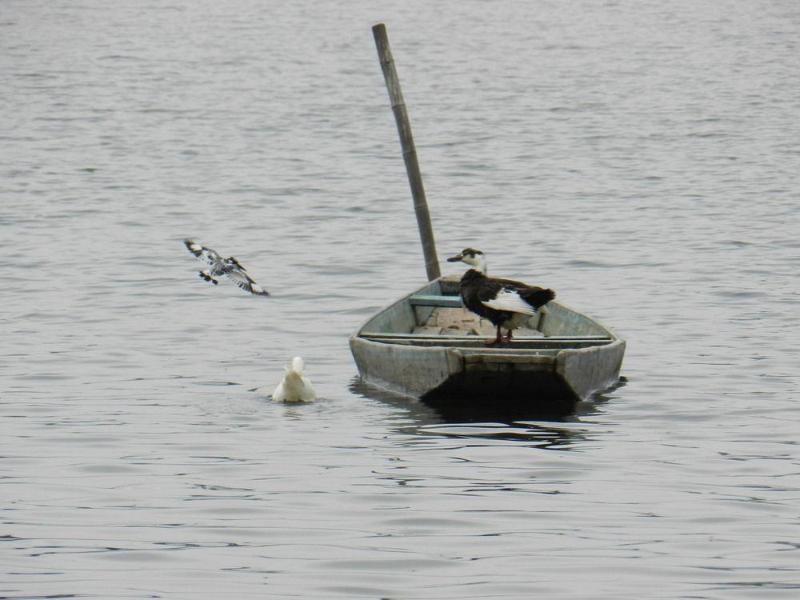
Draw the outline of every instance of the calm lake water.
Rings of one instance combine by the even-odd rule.
[[[800,303],[800,5],[794,0],[503,2],[352,2],[5,0],[0,4],[0,277],[0,598],[372,598],[376,599],[797,598],[800,594],[800,385]],[[371,313],[424,282],[424,268],[396,132],[369,28],[386,21],[418,144],[441,257],[470,245],[486,251],[491,272],[553,287],[562,301],[599,319],[628,340],[624,383],[562,422],[460,423],[358,386],[346,339]],[[195,276],[200,265],[182,246],[186,236],[238,257],[273,297],[250,297],[225,281],[215,288]],[[313,404],[289,408],[254,394],[254,387],[275,385],[293,355],[302,355],[322,399]]]

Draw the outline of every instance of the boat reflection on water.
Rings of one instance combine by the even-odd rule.
[[[398,428],[404,432],[419,435],[432,435],[449,437],[521,442],[538,448],[567,450],[590,438],[589,425],[581,421],[581,417],[588,417],[601,413],[601,407],[607,400],[604,394],[595,395],[590,401],[580,402],[574,415],[556,418],[548,418],[518,409],[510,409],[514,404],[509,402],[498,405],[484,404],[477,408],[475,402],[459,403],[456,397],[447,402],[432,405],[423,401],[398,395],[367,384],[356,375],[349,386],[351,392],[362,397],[369,398],[402,410],[408,421],[408,425]],[[625,384],[623,379],[613,390]]]

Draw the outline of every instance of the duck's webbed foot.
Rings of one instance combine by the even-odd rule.
[[[496,346],[501,344],[503,340],[500,327],[498,325],[497,330],[496,338],[494,340],[490,340],[485,343],[486,347],[491,347]]]

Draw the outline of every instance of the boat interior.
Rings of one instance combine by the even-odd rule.
[[[371,340],[385,343],[432,346],[484,347],[486,340],[494,338],[496,330],[492,323],[465,309],[458,294],[458,278],[451,276],[438,279],[379,313],[363,326],[360,335]],[[510,346],[515,350],[531,349],[541,351],[556,352],[564,348],[577,348],[608,344],[616,339],[612,333],[591,319],[564,306],[553,300],[514,332]],[[509,348],[509,344],[503,344],[498,350]]]

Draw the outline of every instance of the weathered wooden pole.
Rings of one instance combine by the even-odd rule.
[[[389,44],[385,24],[379,23],[372,28],[379,57],[397,126],[413,200],[425,261],[427,276],[430,281],[441,276],[431,222],[411,128]]]

